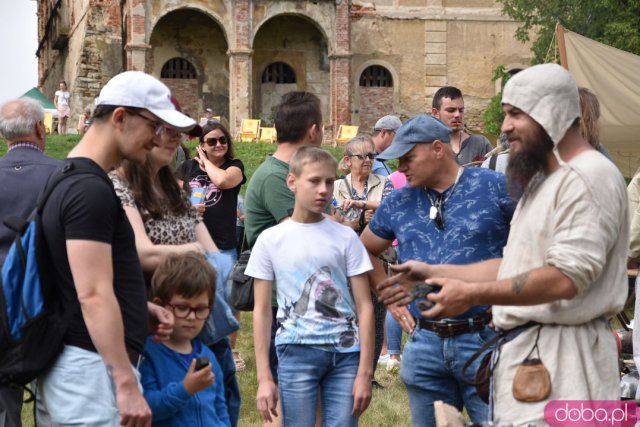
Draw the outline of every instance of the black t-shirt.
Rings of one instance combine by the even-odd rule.
[[[185,183],[185,189],[190,193],[191,189],[198,187],[205,188],[205,211],[203,220],[218,249],[233,249],[237,247],[236,233],[237,201],[241,186],[246,180],[243,163],[238,159],[227,160],[219,167],[224,170],[233,166],[238,167],[242,172],[243,179],[236,187],[229,189],[220,189],[210,179],[206,172],[201,169],[195,160],[188,160],[181,164],[176,173]]]
[[[71,308],[78,307],[77,295],[67,257],[66,240],[85,240],[109,243],[112,248],[113,280],[114,292],[119,304],[124,324],[125,342],[128,351],[142,352],[148,331],[148,323],[146,289],[141,267],[136,250],[134,232],[116,196],[111,182],[104,171],[92,160],[84,158],[74,158],[73,163],[82,163],[84,167],[94,168],[105,177],[106,181],[100,177],[87,174],[74,175],[61,181],[53,191],[43,210],[42,219],[44,234],[53,264],[55,281],[66,307]],[[88,332],[80,309],[76,309],[77,311],[71,322],[64,343],[97,352]]]

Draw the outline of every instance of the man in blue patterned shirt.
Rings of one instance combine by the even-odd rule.
[[[394,239],[398,240],[398,261],[418,260],[431,264],[462,264],[501,257],[507,238],[514,205],[507,193],[505,176],[490,170],[478,168],[464,168],[458,165],[450,145],[450,128],[432,116],[420,115],[411,119],[399,128],[391,146],[378,156],[383,159],[399,159],[399,170],[407,176],[408,186],[397,190],[384,200],[361,237],[374,265],[374,270],[369,277],[372,289],[386,277],[377,257]],[[473,422],[478,423],[487,420],[487,406],[477,394],[474,387],[465,384],[461,378],[461,366],[495,333],[487,326],[490,320],[487,306],[476,306],[459,316],[435,321],[420,316],[428,301],[421,295],[407,308],[392,304],[387,307],[406,332],[412,332],[404,348],[401,371],[401,378],[407,387],[414,426],[435,426],[433,402],[441,400],[460,409],[464,406]],[[481,357],[467,370],[474,373]]]

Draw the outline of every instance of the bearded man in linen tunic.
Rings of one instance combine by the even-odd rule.
[[[380,284],[385,304],[390,300],[407,301],[406,288],[410,287],[410,280],[425,279],[427,283],[441,286],[441,292],[428,296],[436,305],[422,315],[439,318],[457,315],[473,305],[493,304],[493,322],[498,330],[510,330],[532,321],[543,325],[528,328],[514,339],[503,345],[493,378],[493,419],[515,425],[545,425],[544,408],[551,400],[610,400],[619,398],[619,380],[616,344],[607,318],[622,310],[627,292],[626,254],[629,236],[629,212],[624,180],[615,166],[586,142],[580,135],[580,107],[576,82],[566,70],[556,64],[544,64],[529,68],[510,79],[505,87],[502,101],[505,117],[502,127],[512,145],[507,175],[510,190],[520,199],[512,220],[510,235],[502,258],[465,266],[431,265],[411,261],[395,268],[400,274]],[[530,403],[518,401],[513,397],[512,388],[515,371],[532,350],[539,329],[538,347],[540,359],[550,374],[552,392],[544,401]],[[392,286],[401,282],[404,287]]]

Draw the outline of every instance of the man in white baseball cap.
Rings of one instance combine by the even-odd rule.
[[[168,128],[187,132],[197,124],[193,120],[177,111],[171,101],[169,88],[155,78],[139,71],[128,71],[115,76],[103,88],[97,101],[92,124],[77,146],[72,149],[60,170],[63,174],[73,169],[81,172],[67,177],[56,186],[46,204],[42,214],[43,233],[55,272],[53,279],[66,310],[74,310],[64,341],[64,348],[50,371],[39,380],[44,408],[54,424],[151,426],[151,412],[140,391],[137,369],[150,324],[156,325],[151,333],[158,339],[167,339],[173,326],[173,316],[166,309],[147,303],[145,283],[136,250],[134,234],[106,173],[123,161],[143,162],[151,149],[161,143],[161,134]]]
[[[502,100],[505,117],[502,127],[512,145],[506,174],[520,197],[502,258],[465,266],[433,265],[411,262],[399,267],[404,276],[441,287],[440,293],[428,296],[435,306],[421,314],[431,317],[455,316],[475,304],[493,305],[493,324],[504,333],[504,341],[497,345],[498,356],[492,370],[493,419],[505,425],[566,425],[566,413],[581,412],[579,404],[586,402],[592,414],[607,411],[601,401],[620,399],[617,347],[608,319],[623,308],[628,289],[626,264],[629,235],[629,209],[624,179],[614,164],[591,147],[581,136],[578,87],[569,72],[556,64],[544,64],[528,68],[511,78],[505,86]],[[400,276],[381,284],[387,303],[397,302],[390,294],[400,294],[392,283],[405,280]],[[592,425],[592,419],[578,417],[580,425]],[[635,402],[628,410],[635,412]]]

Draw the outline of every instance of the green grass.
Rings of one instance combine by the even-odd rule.
[[[371,404],[366,412],[362,416],[360,424],[364,426],[410,426],[410,421],[408,397],[404,387],[397,374],[390,374],[383,368],[376,371],[376,378],[385,388],[381,390],[374,390]],[[253,349],[252,322],[252,313],[242,313],[241,328],[238,338],[237,347],[247,364],[246,369],[237,375],[242,396],[242,402],[239,426],[262,426],[260,418],[256,409],[255,398],[257,390],[257,383],[255,367],[255,355]],[[246,143],[234,142],[235,156],[243,161],[248,182],[258,165],[264,161],[265,157],[276,149],[276,144],[258,143]],[[70,135],[62,136],[54,135],[48,137],[45,152],[52,157],[63,159],[81,138],[77,135]],[[29,404],[23,407],[22,418],[24,427],[34,427],[33,416],[33,406]],[[322,146],[339,160],[342,156],[343,147]],[[0,138],[0,156],[6,152],[6,143]],[[196,141],[192,141],[187,144],[194,154]],[[391,163],[392,167],[398,163]]]

